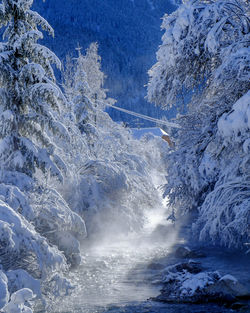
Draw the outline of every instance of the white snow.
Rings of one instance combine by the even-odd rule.
[[[206,272],[202,272],[197,274],[192,274],[188,273],[185,275],[185,279],[182,284],[180,290],[181,288],[181,294],[184,295],[189,295],[191,296],[195,294],[197,290],[201,290],[200,291],[206,287],[207,286],[214,283],[214,279]]]
[[[26,288],[19,290],[12,294],[11,297],[10,301],[3,309],[4,313],[32,313],[33,311],[31,308],[26,305],[30,299],[31,300],[34,296],[33,293],[30,289]]]
[[[0,269],[0,310],[8,303],[9,299],[8,284],[8,280],[5,274]],[[1,229],[1,224],[0,227]]]
[[[176,266],[182,264],[177,264],[175,265],[169,266],[163,271],[164,275],[162,280],[164,284],[173,283],[173,288],[172,293],[181,297],[192,297],[197,293],[202,292],[202,290],[208,286],[213,284],[220,279],[220,275],[217,271],[213,272],[208,272],[204,271],[194,274],[185,269],[177,270]]]
[[[151,127],[153,128],[131,128],[132,136],[136,139],[140,139],[145,135],[150,134],[157,137],[161,137],[161,136],[166,133],[160,128],[156,127]]]
[[[107,237],[111,238],[145,229],[148,223],[154,228],[165,215],[165,207],[155,215],[154,209],[162,205],[161,195],[155,183],[155,173],[159,174],[158,182],[165,183],[167,144],[160,139],[165,132],[158,127],[152,128],[126,130],[112,121],[103,109],[116,101],[108,98],[103,87],[105,76],[101,69],[101,61],[96,43],[91,44],[85,57],[79,54],[76,75],[70,78],[72,85],[66,98],[55,82],[51,62],[60,67],[60,60],[47,48],[35,42],[44,35],[36,29],[37,24],[53,33],[48,23],[36,13],[29,10],[33,0],[13,1],[20,9],[11,13],[12,7],[4,0],[0,8],[9,25],[5,34],[8,45],[0,45],[0,60],[2,68],[13,75],[1,75],[1,96],[0,159],[1,163],[0,206],[0,249],[1,254],[0,277],[0,308],[6,313],[32,313],[31,301],[35,296],[42,298],[41,286],[46,282],[48,298],[66,294],[71,287],[69,282],[63,275],[70,267],[81,263],[81,240],[86,238],[87,232],[83,216],[87,220],[88,231],[102,241]],[[186,70],[193,72],[200,69],[199,58],[203,51],[215,53],[218,48],[224,17],[217,24],[216,3],[210,13],[207,2],[195,5],[187,1],[170,18],[164,17],[163,26],[166,30],[158,56],[158,63],[152,70],[152,75],[157,74],[152,84],[152,94],[163,91],[164,106],[168,102],[172,103],[175,96],[185,84],[183,77],[190,81],[194,78]],[[186,169],[183,176],[189,177],[189,187],[194,190],[193,198],[216,177],[218,165],[214,158],[211,145],[203,146],[203,133],[201,139],[186,162],[175,161]],[[219,121],[218,130],[227,145],[233,140],[242,144],[245,153],[249,153],[250,105],[250,91],[234,104],[232,111],[222,116]],[[168,272],[164,278],[165,282],[175,279],[180,285],[181,295],[193,295],[215,281],[212,273],[191,274],[184,270],[180,273]],[[248,201],[242,191],[241,196],[245,202],[233,215],[235,221],[240,220],[245,225]],[[17,33],[11,22],[12,14],[22,12]],[[193,60],[191,65],[184,59],[181,71],[175,71],[181,57]],[[219,221],[215,218],[210,224],[212,233],[218,229]],[[25,60],[16,56],[15,50],[24,51]],[[234,277],[227,275],[221,279],[235,281]],[[180,75],[171,80],[168,72]],[[204,21],[209,23],[210,30],[204,29]],[[14,106],[15,99],[19,99],[23,103]],[[245,57],[246,50],[241,50],[240,58]],[[154,1],[148,0],[149,5],[154,9]],[[209,217],[218,212],[214,210],[209,211]],[[197,166],[195,156],[202,162]],[[75,115],[70,121],[64,117]],[[196,21],[195,16],[199,17],[201,22]],[[8,60],[11,53],[14,59]],[[201,155],[199,149],[206,152]],[[202,38],[202,43],[197,43]]]
[[[233,276],[229,274],[225,275],[219,279],[221,280],[219,281],[227,281],[235,283],[234,284],[238,282],[238,280]]]
[[[250,90],[245,95],[240,98],[233,106],[232,111],[228,113],[223,115],[218,122],[218,129],[220,134],[225,138],[226,142],[229,142],[231,138],[236,142],[240,142],[243,140],[249,139],[250,133]]]
[[[24,270],[22,269],[18,269],[16,270],[11,270],[6,272],[6,276],[8,277],[9,287],[10,285],[11,290],[19,290],[25,288],[31,289],[35,296],[39,298],[41,298],[42,297],[41,292],[41,283],[39,279],[34,278]]]

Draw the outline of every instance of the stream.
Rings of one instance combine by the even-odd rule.
[[[131,235],[111,241],[85,245],[83,252],[83,263],[77,270],[70,273],[70,278],[76,287],[72,294],[55,304],[51,312],[56,313],[133,313],[141,312],[144,313],[205,313],[210,312],[217,313],[232,312],[232,310],[219,307],[213,304],[196,305],[159,303],[148,299],[156,296],[160,293],[161,285],[157,281],[160,277],[160,271],[157,267],[159,260],[166,260],[171,250],[171,246],[164,240],[159,240],[159,233],[155,237],[156,230],[149,234],[149,228],[145,233],[138,237],[138,235]],[[161,225],[161,234],[163,226],[167,228],[167,225]],[[153,240],[157,238],[157,243]]]
[[[161,269],[170,264],[175,264],[181,262],[170,254],[177,244],[185,244],[174,225],[166,220],[166,205],[164,202],[162,207],[147,213],[147,217],[148,223],[140,233],[134,233],[123,235],[116,233],[112,233],[108,236],[104,235],[93,240],[87,239],[82,248],[82,264],[75,270],[70,272],[68,277],[73,283],[75,287],[71,295],[58,300],[47,313],[211,313],[221,313],[234,312],[230,309],[226,309],[215,304],[174,304],[162,303],[150,300],[148,300],[160,294],[160,290],[162,286],[160,282],[161,276]],[[210,254],[212,257],[205,258],[206,268],[213,270],[217,268],[223,271],[223,267],[224,261],[212,251]],[[250,263],[248,258],[243,266],[237,267],[237,273],[244,273],[244,268]],[[225,274],[230,266],[230,262],[226,265]],[[157,181],[154,183],[160,185],[161,182]]]

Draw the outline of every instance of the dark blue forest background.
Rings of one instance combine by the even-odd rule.
[[[109,90],[109,95],[117,100],[117,105],[133,111],[154,117],[159,118],[165,115],[168,119],[173,116],[174,112],[165,112],[151,104],[147,102],[144,98],[146,94],[146,86],[148,79],[147,72],[156,61],[156,52],[161,41],[162,33],[160,29],[161,19],[165,13],[170,13],[177,8],[170,0],[71,0],[67,1],[57,0],[49,0],[45,1],[37,0],[34,4],[33,8],[49,21],[55,31],[55,38],[45,37],[45,45],[52,49],[63,62],[67,54],[76,55],[75,48],[79,45],[85,50],[91,42],[99,42],[99,53],[102,58],[102,69],[107,76],[105,87]],[[127,121],[131,127],[139,126],[143,127],[148,126],[154,126],[151,122],[140,120],[126,114],[113,109],[109,109],[110,116],[116,121]],[[58,73],[59,82],[60,77]]]

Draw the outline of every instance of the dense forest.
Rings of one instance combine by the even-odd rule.
[[[156,216],[158,208],[165,205],[161,223],[168,220],[171,230],[185,227],[187,241],[190,237],[201,245],[237,249],[249,256],[250,234],[250,100],[249,7],[246,0],[191,0],[179,5],[176,11],[163,17],[162,23],[163,37],[157,52],[157,61],[149,71],[149,80],[147,88],[147,99],[159,107],[180,112],[173,120],[174,127],[163,126],[171,144],[149,133],[139,139],[135,138],[131,129],[113,121],[106,111],[107,106],[116,102],[107,92],[99,53],[102,43],[95,40],[85,50],[79,46],[74,47],[62,66],[61,61],[42,41],[44,32],[53,37],[54,31],[50,24],[32,8],[33,0],[2,0],[0,6],[0,22],[3,32],[3,38],[0,44],[0,166],[0,311],[8,313],[55,312],[52,305],[58,299],[67,298],[75,287],[69,273],[84,268],[86,261],[83,256],[86,243],[132,234],[139,235],[148,223],[149,216]],[[202,284],[207,287],[222,279],[220,275],[190,270],[190,266],[182,270],[180,279],[176,268],[168,269],[164,283],[178,282],[180,291],[175,294],[182,300],[184,284],[195,279],[198,287],[186,287],[185,297],[193,297],[195,291],[200,292]],[[125,66],[136,64],[136,60],[114,60],[111,55],[110,62],[119,67],[119,61]],[[141,97],[141,91],[135,86],[131,91],[133,98]],[[120,78],[111,77],[108,88],[112,89],[112,82],[120,83]],[[126,99],[127,80],[122,89],[122,102]],[[57,83],[55,71],[61,75],[61,84]],[[64,45],[68,38],[57,38]],[[154,9],[153,1],[147,1],[147,5]],[[170,235],[166,231],[164,240],[169,241]],[[145,50],[145,58],[152,59]],[[67,33],[67,29],[62,25],[63,32]],[[129,5],[132,11],[134,0]],[[134,40],[139,40],[135,31]],[[150,47],[152,38],[147,38]],[[113,94],[117,94],[115,83]],[[58,19],[63,18],[58,11]],[[136,9],[142,12],[143,6]],[[137,85],[143,84],[140,78]]]
[[[148,80],[147,71],[155,62],[155,52],[160,42],[162,33],[160,31],[161,19],[164,13],[170,13],[176,9],[176,5],[170,1],[160,0],[149,1],[147,0],[133,1],[127,0],[106,0],[100,5],[99,1],[90,0],[72,1],[49,0],[44,2],[40,1],[34,1],[34,9],[40,13],[53,27],[56,34],[55,38],[45,35],[45,43],[63,62],[67,55],[76,56],[74,49],[79,45],[85,50],[93,42],[98,42],[99,46],[99,53],[102,58],[102,68],[106,75],[105,88],[107,88],[109,96],[117,100],[118,105],[133,111],[156,117],[162,116],[166,114],[160,108],[153,105],[145,100],[146,92],[145,86]],[[116,121],[125,121],[134,127],[140,124],[154,126],[146,121],[140,120],[115,110],[106,108],[112,119]],[[168,115],[173,116],[175,112],[169,112]],[[57,76],[60,81],[60,73],[56,72]]]

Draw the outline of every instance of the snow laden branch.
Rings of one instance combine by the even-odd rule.
[[[221,69],[229,59],[228,53],[231,54],[233,48],[236,54],[240,45],[246,48],[248,47],[248,40],[250,23],[247,11],[247,6],[244,1],[239,2],[235,1],[213,1],[209,2],[203,1],[188,1],[180,6],[180,8],[169,16],[165,15],[163,19],[162,28],[165,32],[162,38],[163,42],[157,53],[157,62],[149,72],[148,99],[164,107],[174,105],[176,101],[185,90],[191,90],[195,88],[197,93],[204,86],[214,82],[214,74],[216,73],[217,78],[222,78]],[[236,64],[232,65],[236,68]]]
[[[250,77],[249,67],[250,61],[249,46],[250,26],[248,5],[245,1],[223,0],[207,2],[200,0],[184,2],[175,12],[168,16],[164,15],[162,27],[165,32],[162,38],[162,44],[157,53],[157,62],[149,72],[148,99],[164,107],[179,106],[184,103],[187,113],[177,116],[176,121],[182,128],[178,130],[170,130],[170,135],[175,143],[175,149],[167,156],[167,176],[168,182],[165,189],[165,193],[177,217],[186,212],[196,212],[197,219],[193,227],[199,239],[230,246],[244,247],[244,243],[249,242],[250,233],[249,228],[250,209],[249,204],[249,146],[250,138],[249,109],[250,101],[249,97]]]
[[[63,142],[69,146],[73,135],[61,120],[68,102],[60,89],[56,84],[52,67],[53,63],[60,69],[60,61],[49,49],[37,43],[37,39],[42,39],[43,35],[39,28],[43,29],[53,35],[53,30],[47,22],[35,12],[31,10],[33,0],[5,0],[0,2],[0,26],[5,28],[4,35],[5,41],[0,46],[0,92],[1,96],[0,111],[0,251],[0,267],[2,275],[0,282],[0,310],[4,308],[4,312],[32,312],[31,307],[26,307],[26,302],[33,298],[33,294],[42,300],[46,291],[52,297],[61,294],[67,294],[71,286],[70,282],[64,277],[64,273],[72,266],[76,266],[81,262],[80,251],[80,242],[86,235],[85,223],[79,215],[73,212],[62,196],[54,187],[58,182],[62,184],[68,171],[69,165],[64,159],[68,160],[62,152],[63,145],[57,146]]]

